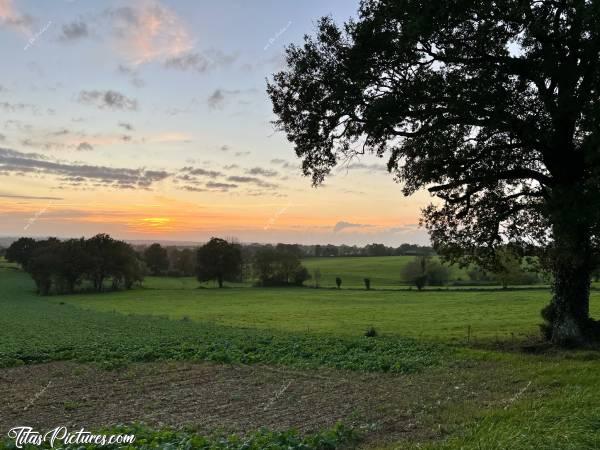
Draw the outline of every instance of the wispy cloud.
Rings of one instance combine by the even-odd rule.
[[[80,142],[82,143],[78,144],[77,149],[79,151],[89,151],[93,150],[93,146],[87,142]]]
[[[31,26],[33,22],[33,18],[27,14],[22,14],[17,11],[12,0],[0,0],[0,24],[24,33],[29,35],[31,32]]]
[[[118,126],[125,129],[126,130],[130,131],[134,130],[134,126],[129,123],[124,122],[120,122],[119,121]]]
[[[255,177],[239,176],[229,176],[226,180],[236,183],[253,184],[263,188],[267,188],[271,189],[279,187],[274,183],[270,183]]]
[[[182,54],[168,58],[164,61],[164,65],[166,68],[184,71],[194,71],[200,73],[205,73],[215,69],[230,66],[237,58],[237,54],[226,54],[218,50],[207,50],[202,52],[195,51]]]
[[[227,103],[230,98],[235,97],[246,94],[251,94],[257,91],[254,89],[237,89],[231,90],[218,88],[213,91],[207,98],[206,102],[210,109],[222,109],[225,104]]]
[[[20,195],[10,194],[6,194],[0,193],[0,197],[3,198],[15,199],[22,200],[50,200],[54,201],[63,200],[63,197],[41,196]]]
[[[81,20],[78,20],[73,22],[65,24],[61,27],[61,32],[59,37],[59,41],[64,42],[72,42],[80,40],[87,37],[89,35],[89,31],[86,23]]]
[[[250,175],[256,175],[268,177],[275,177],[279,174],[278,173],[277,171],[265,169],[260,167],[254,167],[249,169],[248,170],[247,168],[246,173]]]
[[[355,228],[362,228],[369,227],[372,225],[364,224],[352,223],[345,221],[340,221],[335,224],[333,228],[333,232],[336,233],[340,232],[346,229]]]
[[[143,168],[135,169],[82,164],[50,159],[43,155],[35,153],[24,153],[0,147],[0,174],[9,175],[48,175],[57,177],[61,183],[76,186],[89,185],[97,187],[101,186],[125,189],[133,189],[137,188],[148,189],[155,183],[167,178],[172,174],[163,170],[148,170]]]
[[[101,109],[124,110],[135,111],[138,107],[138,103],[136,99],[130,98],[119,92],[111,90],[102,91],[98,90],[84,90],[79,93],[78,99],[79,103],[93,105]]]
[[[133,66],[156,61],[163,61],[180,56],[193,48],[193,41],[186,25],[172,10],[155,2],[142,2],[123,7],[106,10],[104,15],[111,21],[116,50]]]

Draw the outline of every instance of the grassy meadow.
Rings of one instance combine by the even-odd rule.
[[[309,270],[312,275],[317,267],[321,272],[320,287],[336,287],[335,280],[338,276],[342,278],[342,287],[349,288],[364,288],[364,278],[371,278],[371,289],[384,289],[395,288],[409,284],[402,276],[402,268],[409,262],[414,260],[414,256],[385,256],[383,257],[319,257],[305,258],[302,262]],[[469,279],[465,270],[451,265],[450,270],[450,282]],[[313,285],[315,280],[310,280],[306,285]]]
[[[419,292],[401,285],[396,276],[399,258],[326,258],[305,260],[306,265],[322,269],[322,288],[259,288],[233,285],[219,290],[189,278],[148,278],[141,288],[120,292],[38,297],[29,276],[5,262],[0,269],[0,364],[5,370],[52,361],[72,361],[95,364],[108,371],[135,364],[165,361],[209,361],[219,364],[293,368],[314,378],[331,369],[341,379],[368,372],[374,391],[380,381],[406,390],[404,397],[414,397],[410,405],[394,404],[384,411],[388,420],[406,420],[407,427],[421,431],[402,434],[389,441],[377,424],[352,423],[360,437],[358,447],[386,449],[600,449],[600,353],[594,350],[560,351],[534,346],[540,309],[551,296],[547,288],[515,289],[431,289]],[[280,442],[275,448],[340,448],[354,441],[329,433],[307,444],[302,439],[272,435],[256,447],[244,447],[244,441],[197,448],[258,448]],[[370,272],[374,287],[386,287],[369,291],[360,289],[364,272]],[[597,317],[600,313],[600,293],[593,289],[591,307]],[[334,276],[342,276],[345,290],[330,288]],[[363,332],[372,325],[378,331],[378,337],[366,338]],[[286,439],[301,443],[291,445]]]

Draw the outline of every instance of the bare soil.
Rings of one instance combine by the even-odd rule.
[[[280,367],[225,365],[206,363],[163,362],[131,365],[125,368],[107,371],[94,366],[68,362],[55,362],[0,370],[0,432],[5,436],[9,429],[16,426],[32,426],[40,431],[63,425],[72,428],[94,429],[111,425],[139,422],[155,427],[189,427],[202,433],[227,432],[245,433],[263,427],[278,430],[294,428],[304,432],[313,432],[329,427],[340,421],[364,430],[368,442],[423,441],[440,438],[468,417],[472,418],[487,407],[504,403],[528,383],[509,370],[492,363],[482,363],[475,367],[459,367],[413,375],[366,374],[331,370],[303,371]]]

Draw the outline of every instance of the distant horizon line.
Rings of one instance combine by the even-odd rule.
[[[251,244],[267,245],[286,244],[291,245],[314,246],[320,245],[325,246],[330,245],[335,246],[364,247],[373,244],[381,244],[387,247],[396,248],[404,244],[413,245],[417,245],[423,247],[431,247],[431,243],[423,244],[408,241],[395,245],[390,245],[379,242],[373,242],[365,244],[334,244],[330,242],[326,243],[313,243],[309,244],[296,242],[272,241],[265,242],[263,241],[244,241],[236,239],[237,242],[244,245],[253,245]],[[172,245],[188,245],[188,246],[205,244],[210,238],[202,241],[184,240],[154,239],[122,239],[114,236],[109,233],[95,233],[98,234],[107,234],[115,239],[130,243],[155,243],[164,244],[168,243]],[[23,237],[35,239],[47,239],[53,237],[60,240],[75,239],[83,238],[88,239],[86,236],[72,237],[45,235],[30,235],[24,236],[4,235],[0,235],[0,240],[16,240]],[[230,240],[225,237],[221,237],[221,239]]]

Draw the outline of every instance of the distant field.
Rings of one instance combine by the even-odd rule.
[[[402,276],[402,268],[416,257],[412,256],[388,256],[386,257],[333,257],[305,258],[302,262],[309,270],[312,276],[316,268],[320,269],[322,277],[321,282],[321,287],[335,287],[335,277],[342,277],[342,287],[364,287],[364,278],[370,278],[372,288],[391,288],[409,284]],[[455,266],[450,266],[450,280],[454,281],[458,279],[467,280],[467,275],[465,271]],[[313,285],[314,279],[306,283]]]

